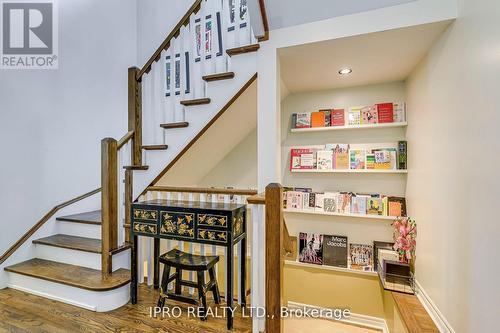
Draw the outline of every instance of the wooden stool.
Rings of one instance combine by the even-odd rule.
[[[164,308],[166,298],[198,305],[201,309],[202,316],[200,320],[206,320],[207,316],[207,311],[206,292],[212,291],[215,303],[220,305],[220,298],[215,269],[215,265],[219,260],[219,256],[207,256],[191,254],[174,249],[159,257],[159,262],[164,264],[163,276],[162,277],[158,307]],[[183,285],[198,289],[198,300],[181,294],[181,288]],[[182,274],[183,270],[192,271],[197,271],[197,282],[188,281],[182,279]],[[168,292],[168,284],[175,280],[175,293]],[[210,281],[205,285],[205,271],[209,272]],[[175,268],[176,272],[170,276],[170,268]]]

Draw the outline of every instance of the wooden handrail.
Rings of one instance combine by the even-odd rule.
[[[134,137],[134,131],[129,131],[118,141],[117,145],[117,149],[119,150],[130,140]]]
[[[102,188],[99,188],[94,190],[72,199],[55,206],[46,214],[29,230],[15,243],[0,257],[0,264],[4,263],[18,248],[22,245],[38,230],[56,213],[61,209],[65,207],[73,204],[84,199],[100,192]]]
[[[250,204],[265,205],[265,193],[262,193],[247,197],[247,203]]]
[[[269,38],[269,26],[265,4],[264,0],[259,0],[260,14],[261,12],[262,21],[264,29],[264,36],[258,38],[259,43],[260,42],[267,41]]]
[[[137,81],[141,81],[143,75],[151,70],[151,67],[154,62],[159,60],[161,55],[161,51],[168,49],[170,42],[172,38],[176,37],[180,34],[180,30],[182,26],[186,26],[189,22],[190,16],[198,12],[201,6],[202,0],[196,0],[190,8],[173,29],[159,47],[150,58],[138,73],[137,72],[136,79]]]
[[[402,321],[409,333],[417,333],[421,332],[438,333],[439,331],[432,319],[420,301],[417,296],[405,294],[397,292],[392,292],[394,302],[401,316]]]
[[[252,189],[241,189],[219,188],[209,188],[187,187],[183,187],[161,186],[149,186],[146,191],[167,192],[192,193],[205,193],[216,194],[239,195],[253,195],[257,194],[257,191]]]

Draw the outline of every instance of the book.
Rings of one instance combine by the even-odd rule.
[[[397,167],[397,163],[396,156],[397,158],[396,149],[394,148],[382,148],[384,149],[380,149],[374,150],[372,151],[375,156],[375,160],[374,169],[394,169],[394,171]]]
[[[350,145],[348,144],[326,144],[325,149],[334,151],[333,152],[333,168],[336,169],[349,169],[349,153]]]
[[[291,191],[287,192],[287,204],[286,208],[289,209],[299,210],[302,209],[303,200],[302,195],[303,197],[303,192],[294,191]]]
[[[345,110],[343,109],[333,109],[331,113],[331,126],[345,126]]]
[[[351,198],[351,203],[350,207],[352,215],[353,214],[366,214],[367,204],[367,197],[365,196],[359,196],[353,195]]]
[[[393,103],[381,103],[376,105],[378,116],[378,122],[381,123],[391,123],[394,121],[393,118]]]
[[[365,150],[361,149],[351,149],[349,151],[350,169],[365,169],[365,154],[366,154]]]
[[[324,210],[324,193],[315,193],[315,211],[323,212]]]
[[[311,127],[311,120],[310,113],[297,113],[296,128],[307,128]]]
[[[309,201],[307,206],[303,207],[304,210],[310,211],[314,211],[315,209],[315,200],[316,193],[312,192],[310,192],[309,195]]]
[[[309,205],[310,192],[302,192],[302,197],[301,210],[305,210]]]
[[[319,112],[312,112],[311,115],[311,127],[325,127],[325,115],[323,112]]]
[[[289,191],[293,191],[293,187],[283,187],[283,208],[287,209],[287,194]]]
[[[353,107],[349,109],[348,114],[348,125],[360,125],[361,123],[361,107]]]
[[[374,257],[374,270],[378,270],[378,253],[379,249],[383,249],[392,250],[394,245],[394,243],[393,242],[377,241],[373,241]]]
[[[317,151],[317,169],[320,170],[329,170],[333,168],[333,151],[331,150],[319,150],[321,151]]]
[[[299,235],[299,262],[323,265],[323,236],[319,234],[302,233],[302,231]]]
[[[325,123],[324,127],[330,127],[331,125],[331,110],[327,109],[323,109],[325,110],[320,110],[320,112],[324,113]]]
[[[325,192],[323,196],[324,201],[324,205],[323,207],[325,212],[337,212],[337,197],[339,193],[337,192]]]
[[[406,207],[406,200],[404,197],[400,197],[390,196],[387,201],[388,202],[387,204],[388,208],[387,208],[389,217],[390,216],[403,217],[407,217]]]
[[[361,111],[361,124],[374,124],[378,123],[378,115],[377,108],[374,104],[374,106],[367,106],[362,108]]]
[[[397,161],[397,168],[401,170],[406,170],[407,168],[407,141],[400,141],[398,142]]]
[[[375,169],[375,155],[373,154],[366,154],[365,157],[365,168],[368,169]]]
[[[382,199],[380,198],[372,198],[374,197],[367,199],[367,206],[366,210],[367,214],[372,215],[382,215],[383,213]]]
[[[297,127],[297,113],[293,113],[292,116],[292,121],[291,128],[294,129]]]
[[[348,192],[340,192],[338,196],[337,197],[337,211],[338,213],[349,214],[351,211],[351,201],[352,193]]]
[[[406,103],[404,102],[398,102],[393,104],[393,108],[394,112],[393,121],[396,122],[405,122],[406,120]]]
[[[373,248],[371,245],[361,244],[355,244],[351,243],[349,248],[350,264],[350,268],[352,269],[366,271],[371,271],[373,266]]]
[[[323,264],[326,265],[344,268],[348,268],[348,248],[347,250],[348,239],[346,236],[328,235],[324,235],[323,240]]]
[[[291,150],[291,157],[290,170],[299,169],[313,169],[315,164],[314,157],[314,150],[312,149],[295,149],[295,148]]]

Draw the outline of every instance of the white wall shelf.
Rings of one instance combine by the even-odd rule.
[[[314,169],[294,169],[290,172],[297,173],[375,173],[398,174],[407,174],[409,170],[397,170],[389,169],[391,170],[381,169],[320,169],[322,170]]]
[[[358,270],[347,268],[343,268],[332,266],[303,263],[298,261],[290,260],[285,260],[285,266],[294,266],[306,269],[318,269],[328,271],[339,272],[357,275],[364,275],[369,276],[378,277],[377,272],[373,271],[366,271]]]
[[[382,220],[388,220],[392,221],[396,219],[398,217],[390,216],[373,215],[365,214],[356,214],[340,213],[330,212],[312,211],[302,210],[288,209],[284,209],[285,214],[286,213],[305,214],[315,215],[334,216],[344,217],[357,218],[367,219]]]
[[[297,128],[291,129],[291,132],[297,133],[310,132],[333,131],[344,130],[367,129],[386,128],[391,128],[406,127],[408,122],[398,122],[396,123],[389,123],[367,124],[356,125],[336,126],[323,127],[301,128]]]

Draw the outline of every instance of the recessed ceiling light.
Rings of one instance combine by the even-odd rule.
[[[352,73],[352,69],[350,68],[346,68],[348,67],[344,68],[343,68],[338,71],[338,72],[340,75],[344,75],[351,74]]]

